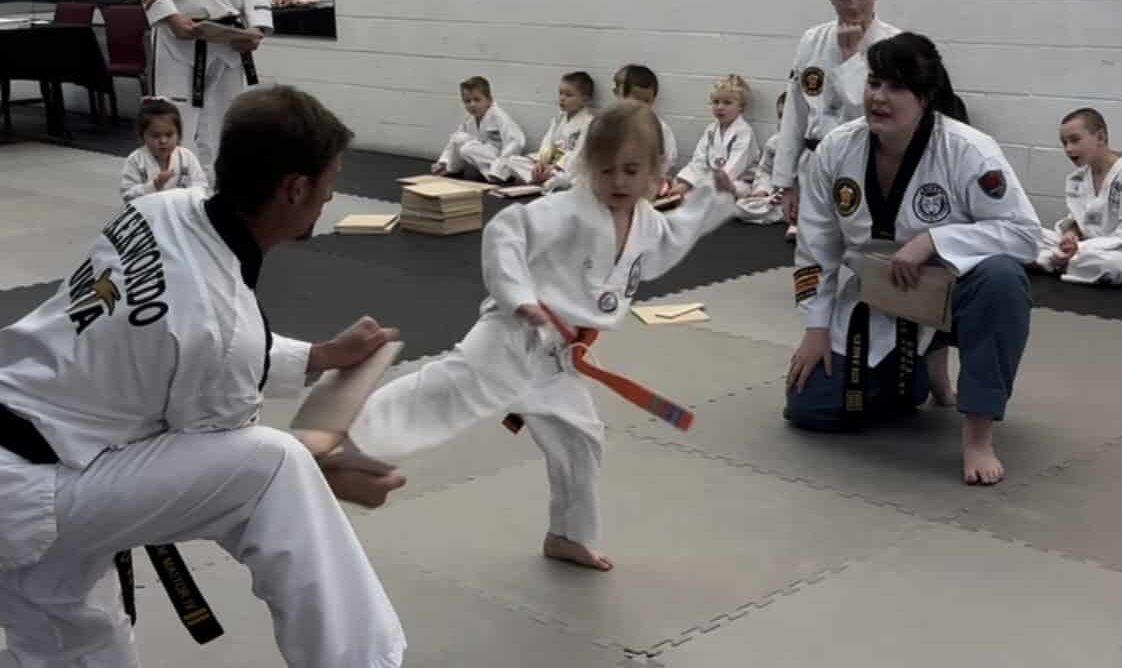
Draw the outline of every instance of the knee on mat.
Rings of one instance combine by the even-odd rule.
[[[841,407],[834,408],[826,407],[820,400],[816,401],[808,387],[801,395],[794,389],[788,390],[786,404],[782,414],[785,419],[797,428],[813,431],[825,431],[829,432],[843,430],[843,424]]]

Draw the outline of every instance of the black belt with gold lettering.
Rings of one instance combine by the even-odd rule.
[[[859,302],[852,312],[847,333],[844,408],[845,417],[852,423],[858,423],[865,413],[867,393],[868,355],[871,344],[869,323],[871,311],[866,303]],[[914,407],[913,401],[916,365],[918,357],[918,324],[901,318],[896,318],[896,386],[893,393],[895,405],[900,409],[909,410]]]
[[[146,546],[146,549],[154,567],[181,621],[195,640],[201,645],[221,636],[224,632],[190,574],[184,561],[174,545]],[[16,414],[0,403],[0,446],[34,464],[56,464],[59,460],[57,455],[32,422]],[[137,618],[135,603],[131,552],[127,550],[115,554],[114,560],[121,586],[124,607],[134,625]]]
[[[199,108],[204,107],[204,95],[207,65],[207,55],[208,43],[204,40],[195,40],[195,59],[193,71],[192,92],[192,106]],[[247,85],[251,86],[256,85],[259,81],[253,57],[251,52],[241,54],[241,59],[246,79]],[[244,28],[244,24],[236,16],[213,20],[213,22],[238,28]]]

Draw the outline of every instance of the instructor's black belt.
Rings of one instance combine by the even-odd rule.
[[[195,40],[195,59],[193,71],[192,92],[192,106],[199,108],[204,107],[204,93],[206,76],[208,43],[204,40]],[[258,84],[258,78],[253,57],[251,52],[240,54],[247,85],[252,86]],[[244,29],[244,24],[235,16],[211,20],[215,23]]]
[[[190,574],[186,564],[174,545],[145,546],[150,559],[178,615],[190,634],[198,643],[203,644],[222,635],[223,630]],[[33,423],[0,404],[0,446],[34,464],[55,464],[60,460]],[[113,555],[120,582],[124,607],[134,625],[137,617],[135,601],[131,552],[127,550]]]
[[[814,152],[820,143],[821,140],[808,138],[804,140],[805,148],[810,151]]]
[[[870,318],[870,308],[865,302],[859,302],[852,312],[847,335],[844,404],[844,414],[851,423],[857,424],[865,414],[867,396],[868,356],[871,343],[869,322]],[[901,318],[896,318],[896,382],[893,391],[893,404],[900,410],[911,410],[914,406],[913,401],[916,365],[918,360],[918,324]]]

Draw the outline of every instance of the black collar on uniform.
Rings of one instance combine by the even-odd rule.
[[[930,140],[934,128],[935,116],[933,112],[927,112],[921,120],[906,150],[902,162],[886,199],[881,189],[876,166],[876,156],[879,149],[879,138],[870,132],[866,176],[866,198],[873,221],[872,234],[874,239],[895,240],[895,224],[904,196]]]
[[[223,240],[240,262],[243,280],[249,288],[256,290],[264,254],[250,231],[248,221],[237,212],[233,202],[218,193],[204,203],[205,210],[213,226]]]

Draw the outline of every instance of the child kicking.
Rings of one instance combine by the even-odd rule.
[[[484,229],[482,243],[483,278],[490,296],[482,304],[480,319],[449,354],[373,392],[347,433],[353,442],[370,456],[391,459],[446,442],[482,420],[517,415],[544,454],[551,493],[549,527],[542,546],[545,556],[604,571],[612,569],[613,563],[595,547],[601,533],[598,488],[604,430],[585,380],[572,364],[571,352],[545,309],[568,327],[604,330],[619,327],[642,280],[654,279],[679,263],[699,239],[736,215],[732,183],[723,172],[691,191],[677,210],[665,215],[654,210],[649,200],[662,177],[662,129],[648,105],[625,100],[604,111],[591,123],[580,163],[585,173],[573,189],[502,210]]]

